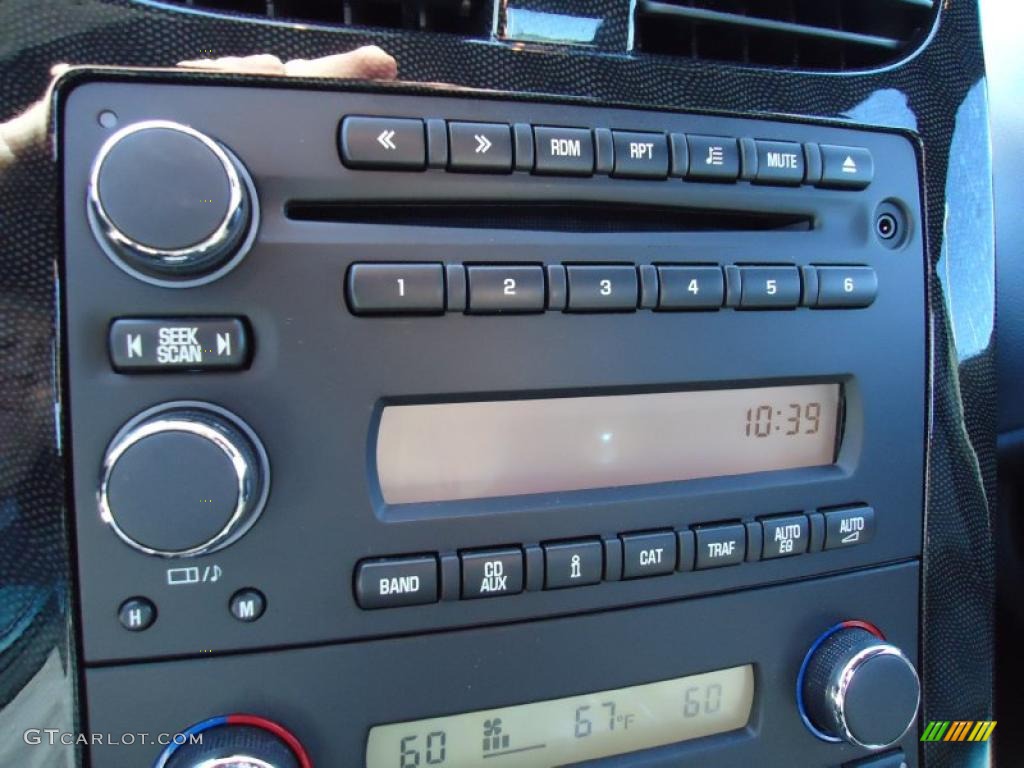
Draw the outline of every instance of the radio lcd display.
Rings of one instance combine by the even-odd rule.
[[[385,768],[401,765],[442,765],[451,768],[465,768],[487,764],[493,757],[495,765],[523,768],[545,768],[636,751],[732,731],[747,725],[754,697],[754,676],[751,664],[671,680],[561,699],[419,721],[372,727],[368,739],[366,767]]]
[[[837,382],[799,385],[643,394],[385,406],[382,412],[377,439],[376,464],[383,499],[390,504],[470,499],[647,484],[834,464],[839,426],[841,387]]]

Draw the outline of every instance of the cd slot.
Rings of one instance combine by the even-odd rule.
[[[292,220],[354,224],[382,224],[390,226],[402,226],[594,233],[629,232],[808,231],[813,228],[813,218],[807,215],[773,212],[739,212],[658,206],[571,202],[476,202],[454,201],[423,202],[381,201],[359,203],[326,201],[291,201],[285,207],[286,216]]]

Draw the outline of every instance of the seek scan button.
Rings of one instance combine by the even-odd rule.
[[[241,318],[123,318],[114,320],[109,329],[109,352],[113,369],[119,372],[237,370],[246,366],[249,359],[249,342],[247,326]]]
[[[357,566],[355,582],[356,599],[361,608],[372,609],[425,604],[436,602],[438,598],[438,566],[436,558],[431,556],[393,558],[365,561]]]

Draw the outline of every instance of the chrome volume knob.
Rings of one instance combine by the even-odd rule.
[[[803,719],[814,734],[827,741],[843,741],[869,749],[882,749],[899,741],[916,720],[920,697],[920,682],[914,666],[901,650],[887,641],[873,626],[862,622],[845,622],[831,629],[817,641],[805,659],[798,682],[798,698]]]
[[[269,460],[257,435],[234,414],[211,404],[188,401],[171,403],[144,412],[121,428],[108,447],[102,467],[98,502],[101,518],[123,542],[146,554],[170,557],[196,556],[219,550],[235,541],[251,527],[261,513],[269,493]]]
[[[92,166],[88,196],[88,217],[97,240],[114,263],[140,280],[167,287],[189,287],[217,279],[238,264],[251,246],[259,222],[258,202],[252,180],[239,160],[223,145],[191,127],[170,121],[156,120],[131,124],[113,134],[102,146]]]

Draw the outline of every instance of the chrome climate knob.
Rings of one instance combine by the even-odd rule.
[[[899,741],[916,720],[920,699],[920,682],[914,666],[900,649],[886,641],[877,628],[862,622],[844,622],[823,635],[807,654],[798,679],[798,701],[805,724],[820,738],[829,741],[843,741],[869,749],[882,749]]]
[[[102,467],[98,501],[101,518],[123,542],[146,554],[169,557],[196,556],[216,551],[236,541],[252,526],[264,508],[269,491],[269,460],[257,435],[240,418],[212,404],[187,401],[166,404],[142,413],[121,428],[108,447]]]
[[[102,146],[92,166],[88,195],[88,218],[97,240],[114,263],[133,276],[150,283],[167,287],[187,287],[203,284],[223,276],[242,260],[254,240],[259,218],[258,203],[253,183],[242,163],[225,146],[190,127],[170,121],[156,120],[131,124],[113,134]]]
[[[313,768],[310,758],[297,738],[283,727],[264,718],[250,715],[228,715],[209,719],[186,730],[179,741],[168,746],[157,759],[154,768]]]

